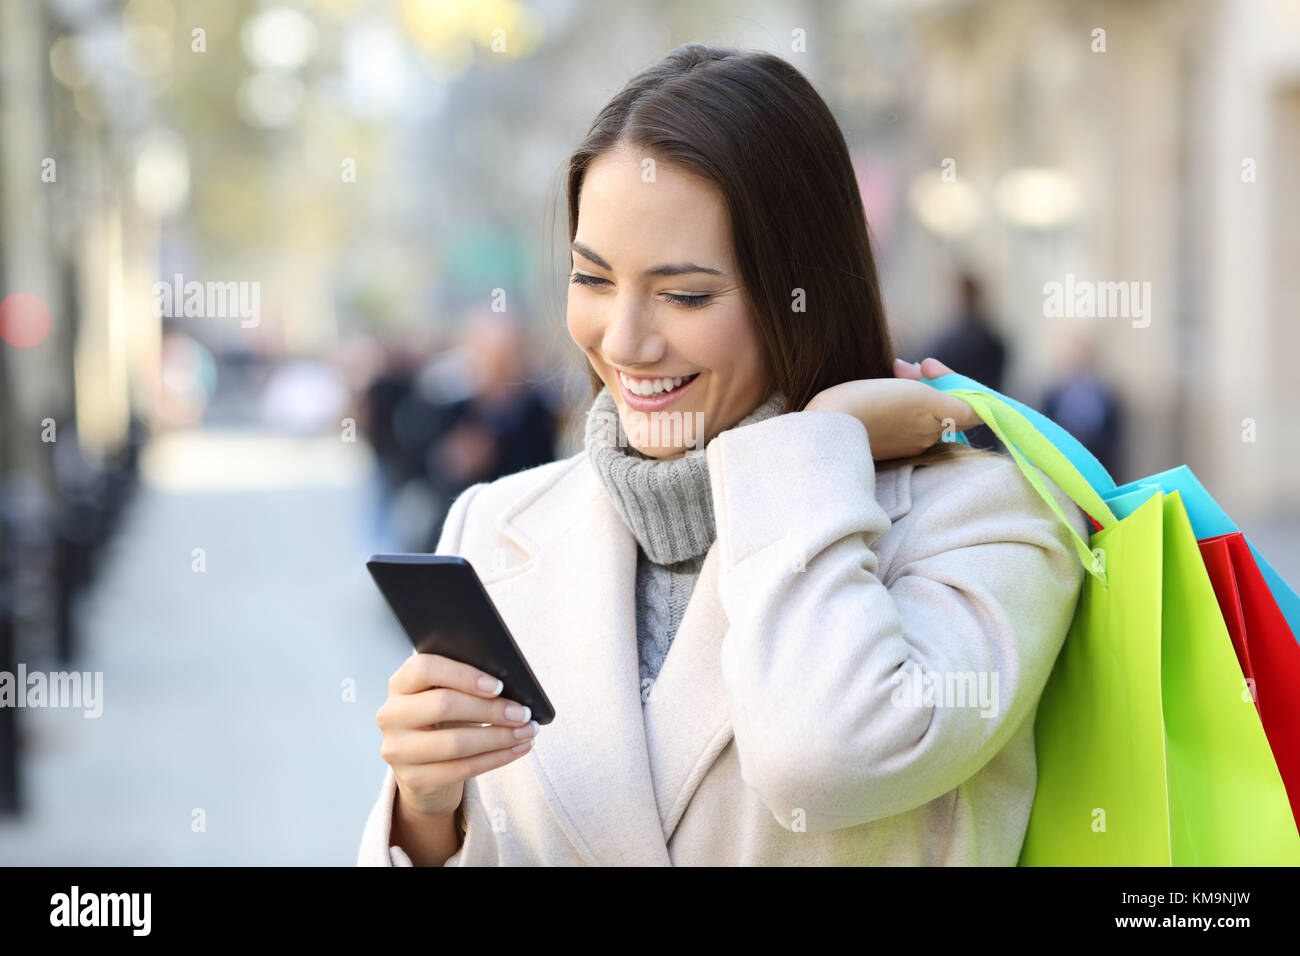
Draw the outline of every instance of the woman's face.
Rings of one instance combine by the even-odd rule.
[[[675,458],[706,442],[750,413],[770,392],[752,317],[733,256],[729,215],[722,195],[713,184],[664,161],[651,164],[625,145],[596,158],[587,171],[581,192],[567,310],[568,330],[616,401],[626,436],[637,450],[653,458]],[[670,379],[670,391],[661,392],[663,378]],[[676,378],[695,377],[675,388]]]

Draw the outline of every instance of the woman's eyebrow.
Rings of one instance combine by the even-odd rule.
[[[703,273],[715,275],[726,275],[722,270],[688,262],[682,263],[661,265],[647,270],[642,274],[647,276],[654,275],[671,276],[692,273]],[[600,256],[582,243],[575,241],[571,243],[571,250],[581,255],[602,268],[613,271],[611,266]]]

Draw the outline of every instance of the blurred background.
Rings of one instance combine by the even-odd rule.
[[[0,706],[0,864],[350,864],[383,774],[374,716],[408,647],[363,569],[372,550],[433,550],[448,503],[464,486],[577,452],[589,396],[581,354],[564,329],[563,165],[601,106],[635,73],[687,40],[769,50],[795,63],[833,107],[854,156],[900,356],[930,356],[1047,412],[1086,442],[1121,482],[1187,462],[1289,581],[1300,582],[1300,376],[1292,366],[1300,340],[1300,0],[788,0],[479,0],[0,0],[0,670],[102,674],[98,708]],[[1070,307],[1084,287],[1098,292],[1098,308]]]

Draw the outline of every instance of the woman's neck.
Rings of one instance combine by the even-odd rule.
[[[701,448],[662,459],[645,456],[627,442],[615,402],[607,389],[601,388],[589,410],[584,439],[589,459],[616,509],[649,558],[657,564],[673,564],[705,553],[716,538],[714,516],[706,456]],[[767,399],[733,427],[739,427],[782,414],[786,406],[784,394],[774,390]]]

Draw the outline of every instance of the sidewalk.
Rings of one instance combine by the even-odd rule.
[[[0,864],[109,865],[353,864],[364,822],[384,776],[374,715],[385,698],[387,678],[410,650],[366,574],[365,452],[334,439],[288,439],[250,433],[193,436],[150,448],[151,473],[103,565],[103,575],[80,609],[83,656],[74,669],[103,672],[103,716],[93,720],[72,709],[23,709],[25,817],[0,824]],[[192,571],[193,548],[205,549],[206,572]],[[355,682],[355,703],[342,700],[345,680]],[[51,670],[51,662],[28,662],[28,670]],[[196,833],[199,810],[207,830]]]

